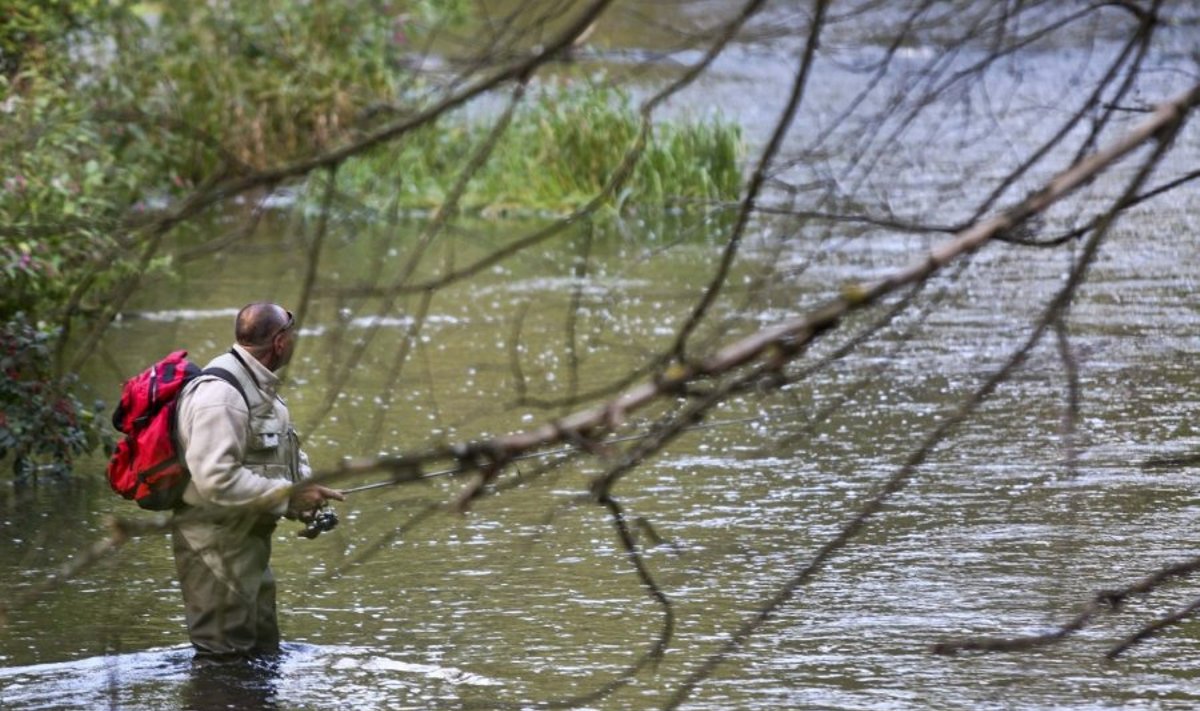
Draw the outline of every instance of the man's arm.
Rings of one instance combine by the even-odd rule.
[[[244,399],[233,387],[220,380],[205,380],[195,384],[191,393],[181,401],[177,415],[178,433],[186,464],[191,474],[193,485],[203,504],[228,507],[257,506],[281,516],[289,509],[285,492],[290,482],[260,476],[244,466],[249,415]]]

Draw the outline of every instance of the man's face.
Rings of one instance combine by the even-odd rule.
[[[272,345],[275,355],[275,364],[272,370],[278,370],[288,364],[292,357],[296,343],[297,336],[293,314],[285,309],[286,323],[274,336]]]
[[[277,369],[286,366],[290,361],[292,357],[297,339],[296,338],[294,329],[280,335],[283,341],[279,357]]]

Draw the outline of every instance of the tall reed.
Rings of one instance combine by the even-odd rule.
[[[599,192],[621,161],[639,131],[640,117],[625,93],[601,86],[578,84],[552,92],[544,91],[520,111],[486,165],[473,177],[461,208],[478,214],[567,212],[583,204]],[[618,212],[655,209],[736,199],[740,185],[741,131],[736,124],[715,118],[701,121],[659,120],[630,180],[611,205]],[[446,188],[489,128],[485,118],[430,127],[407,140],[346,166],[343,186],[355,190],[369,205],[395,205],[408,210],[433,209],[440,205]]]

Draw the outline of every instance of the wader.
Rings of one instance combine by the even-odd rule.
[[[178,526],[173,533],[173,545],[176,567],[185,603],[185,616],[191,642],[198,656],[233,657],[278,652],[280,638],[276,614],[276,586],[269,562],[274,521],[255,524],[252,519],[243,518],[236,522],[204,525],[212,527],[214,544],[198,550],[192,547],[187,536],[181,534]]]

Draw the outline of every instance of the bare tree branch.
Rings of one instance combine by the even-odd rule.
[[[804,95],[804,91],[816,53],[824,22],[826,3],[822,0],[816,0],[814,7],[814,14],[802,59],[794,80],[788,101],[748,183],[739,213],[716,271],[704,293],[678,332],[672,352],[675,360],[684,361],[687,342],[724,286],[730,269],[737,254],[748,223],[772,162],[790,129]]]

